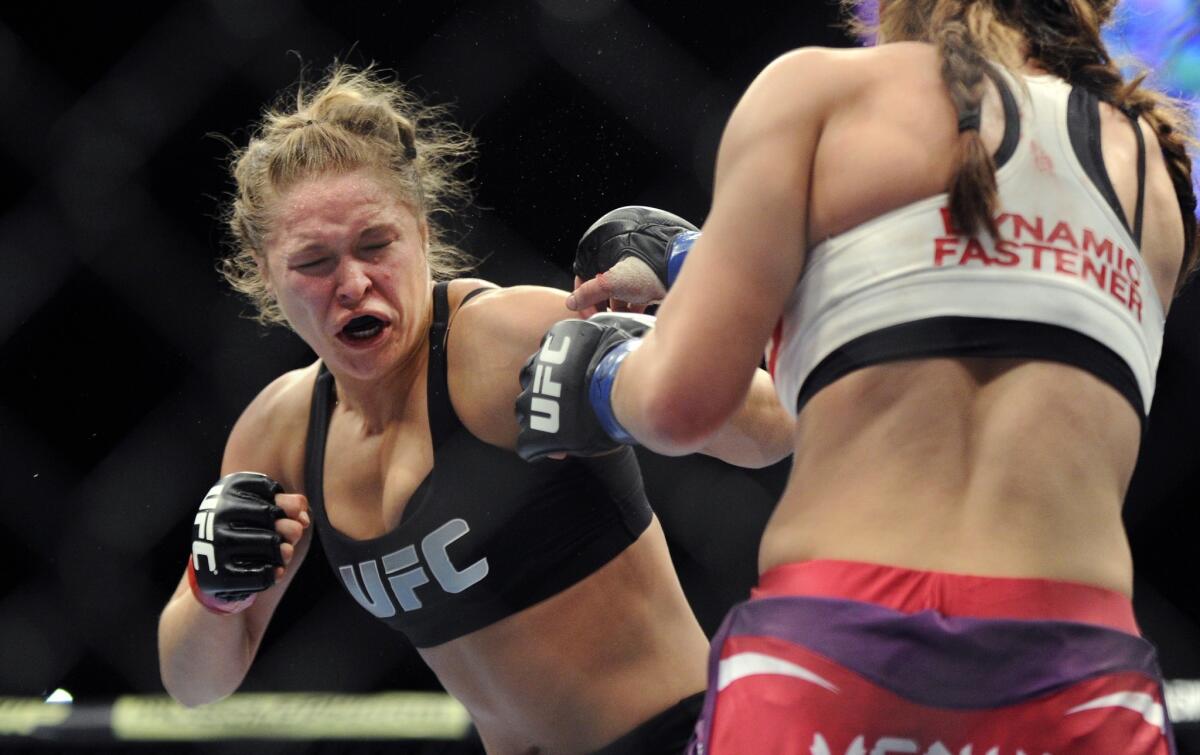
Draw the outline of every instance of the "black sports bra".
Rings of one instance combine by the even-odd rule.
[[[434,467],[412,495],[396,528],[381,536],[365,540],[352,539],[331,526],[322,494],[326,438],[335,396],[334,378],[322,364],[314,387],[306,445],[305,482],[318,536],[338,579],[359,605],[422,648],[444,643],[512,615],[581,581],[622,552],[648,527],[652,517],[635,457],[631,449],[599,458],[525,463],[515,453],[480,441],[464,427],[454,411],[448,393],[446,341],[449,311],[446,283],[435,285],[427,378],[429,423],[434,453]]]

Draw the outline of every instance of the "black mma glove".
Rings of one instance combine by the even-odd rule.
[[[553,325],[543,339],[540,350],[530,357],[519,374],[522,390],[516,402],[516,414],[520,429],[517,441],[517,453],[527,461],[534,461],[553,453],[564,453],[580,456],[596,455],[636,441],[617,423],[611,409],[611,386],[621,359],[640,344],[641,338],[653,325],[653,318],[646,315],[603,313],[586,320],[564,320]]]
[[[677,235],[684,232],[698,233],[699,229],[689,222],[671,213],[654,208],[641,206],[626,206],[609,212],[596,221],[583,235],[578,244],[573,267],[575,274],[586,281],[610,269],[620,260],[629,256],[637,257],[653,270],[666,290],[674,276],[668,274],[669,247]]]
[[[223,477],[206,495],[194,520],[192,554],[189,564],[189,582],[196,597],[206,608],[219,613],[236,613],[248,607],[257,593],[274,585],[274,568],[282,566],[281,537],[275,529],[274,522],[285,516],[284,511],[274,503],[275,495],[284,492],[280,484],[267,476],[251,472],[236,472]]]

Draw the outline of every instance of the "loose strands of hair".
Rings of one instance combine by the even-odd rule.
[[[255,303],[260,323],[287,323],[265,281],[263,244],[270,227],[272,203],[292,185],[313,175],[364,168],[377,170],[391,182],[419,216],[429,220],[428,262],[434,279],[445,280],[472,269],[475,261],[446,240],[441,223],[472,202],[469,186],[459,174],[475,155],[474,139],[453,123],[444,107],[426,105],[405,87],[370,67],[360,70],[335,62],[322,81],[297,85],[294,96],[283,94],[274,106],[266,110],[246,147],[231,154],[229,167],[237,188],[227,208],[226,219],[233,247],[220,269],[231,286]]]

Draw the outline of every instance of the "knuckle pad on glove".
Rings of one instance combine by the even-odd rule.
[[[641,206],[626,206],[609,212],[596,221],[582,236],[577,246],[574,268],[575,273],[586,280],[611,267],[624,256],[636,256],[652,268],[665,285],[667,271],[666,248],[672,238],[683,230],[698,231],[697,227],[681,217],[657,208]]]
[[[261,502],[240,502],[239,505],[230,507],[227,516],[219,517],[219,521],[223,521],[236,528],[245,529],[273,529],[275,520],[279,517],[274,515],[272,508],[278,507],[269,507]]]
[[[597,314],[588,318],[588,322],[615,329],[632,337],[641,337],[654,328],[656,320],[654,316],[641,313],[620,313],[606,312]]]
[[[195,571],[197,587],[204,593],[226,600],[239,600],[274,585],[274,568],[283,565],[281,548],[282,536],[275,530],[275,522],[287,516],[285,510],[274,503],[275,496],[284,492],[282,485],[266,475],[250,472],[237,472],[223,477],[204,500],[193,531],[193,552],[201,555],[208,568],[199,567]]]

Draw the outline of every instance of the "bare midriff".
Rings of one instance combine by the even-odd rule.
[[[1120,511],[1135,462],[1141,429],[1135,410],[1116,390],[1083,370],[1056,363],[1005,359],[932,359],[875,366],[856,371],[821,391],[805,406],[797,423],[795,460],[788,486],[765,532],[760,551],[760,572],[782,564],[815,559],[839,559],[980,576],[1035,577],[1083,583],[1131,595],[1132,561]]]
[[[489,753],[509,754],[586,752],[598,749],[684,698],[705,689],[707,640],[692,614],[673,571],[660,525],[656,519],[636,543],[595,573],[557,595],[474,633],[419,652],[447,689],[467,707]]]

